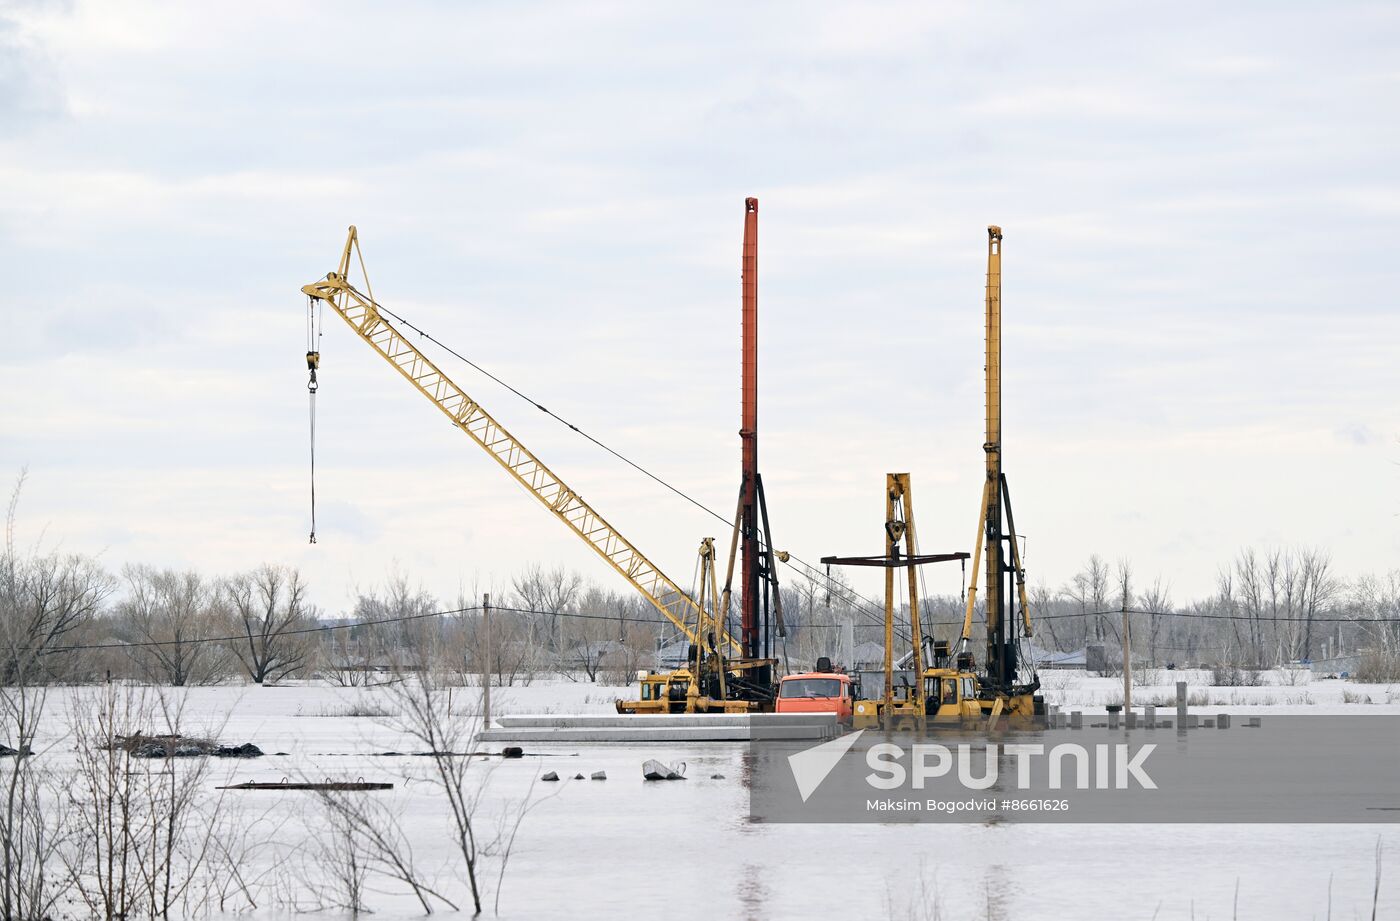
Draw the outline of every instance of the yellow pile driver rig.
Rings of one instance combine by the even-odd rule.
[[[886,487],[885,553],[882,557],[823,557],[823,564],[880,566],[885,569],[884,671],[883,692],[877,697],[866,687],[854,708],[853,727],[903,730],[972,725],[995,726],[1004,716],[1012,725],[1026,723],[1045,713],[1032,661],[1030,682],[1018,680],[1017,640],[1008,601],[1019,599],[1023,638],[1032,637],[1029,605],[1001,454],[1001,229],[993,225],[989,230],[986,296],[986,404],[985,477],[972,562],[972,576],[956,653],[951,652],[949,643],[924,636],[919,605],[917,567],[925,564],[968,559],[969,553],[919,554],[914,524],[911,483],[908,473],[888,473]],[[902,660],[910,669],[895,668],[896,569],[906,569],[911,650]],[[976,586],[985,546],[986,563],[986,668],[978,672],[971,644],[977,593]],[[1003,508],[1007,530],[1003,531]]]

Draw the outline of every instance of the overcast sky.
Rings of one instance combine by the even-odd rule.
[[[739,476],[739,264],[744,196],[760,198],[761,459],[777,544],[807,558],[880,551],[884,473],[910,471],[924,550],[971,550],[981,478],[982,338],[986,224],[1005,228],[1005,460],[1032,581],[1062,586],[1092,553],[1131,560],[1141,581],[1161,576],[1179,601],[1209,592],[1218,566],[1245,546],[1323,546],[1349,576],[1400,566],[1400,297],[1400,8],[1393,4],[639,3],[0,3],[0,342],[0,475],[28,467],[20,539],[100,555],[114,570],[130,560],[228,573],[267,561],[301,566],[329,613],[397,567],[442,596],[497,588],[528,561],[561,562],[614,589],[624,584],[338,321],[326,318],[319,416],[319,544],[309,547],[303,286],[334,267],[348,223],[358,223],[376,296],[470,357],[716,509],[731,510]],[[447,361],[448,372],[680,583],[689,585],[698,540],[722,527],[467,368]],[[958,592],[958,573],[929,572],[930,589]]]

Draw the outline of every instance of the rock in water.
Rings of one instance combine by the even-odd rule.
[[[649,759],[644,763],[643,768],[644,780],[670,780],[683,779],[683,774],[653,759]]]
[[[507,746],[502,750],[501,757],[507,759],[518,759],[523,757],[523,748],[516,746]]]
[[[540,779],[545,782],[554,782],[560,780],[556,772],[551,771],[544,774]]]
[[[252,743],[246,743],[239,746],[221,746],[215,749],[213,753],[216,757],[243,758],[252,758],[264,756],[264,752],[258,747]]]
[[[593,780],[607,780],[606,772],[600,770],[592,773],[591,778]]]

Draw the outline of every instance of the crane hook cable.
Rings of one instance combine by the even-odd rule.
[[[309,543],[316,544],[315,452],[316,440],[316,394],[318,389],[317,370],[319,366],[319,341],[321,337],[321,329],[318,303],[313,298],[308,298],[308,334],[306,358],[309,375],[307,387],[309,396],[310,470],[310,526]]]

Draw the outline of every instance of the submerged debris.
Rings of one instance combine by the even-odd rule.
[[[157,759],[206,756],[233,758],[253,758],[263,756],[263,751],[251,742],[236,746],[221,745],[211,740],[173,735],[150,736],[139,733],[131,736],[118,736],[109,746],[110,750],[122,750],[137,758]]]
[[[291,782],[285,777],[279,782],[255,782],[251,781],[240,784],[216,787],[219,790],[265,790],[288,791],[306,790],[311,791],[335,791],[354,792],[373,791],[393,789],[393,783],[375,782],[367,782],[360,778],[355,781],[332,781],[328,779],[322,782],[313,782],[305,781]]]

